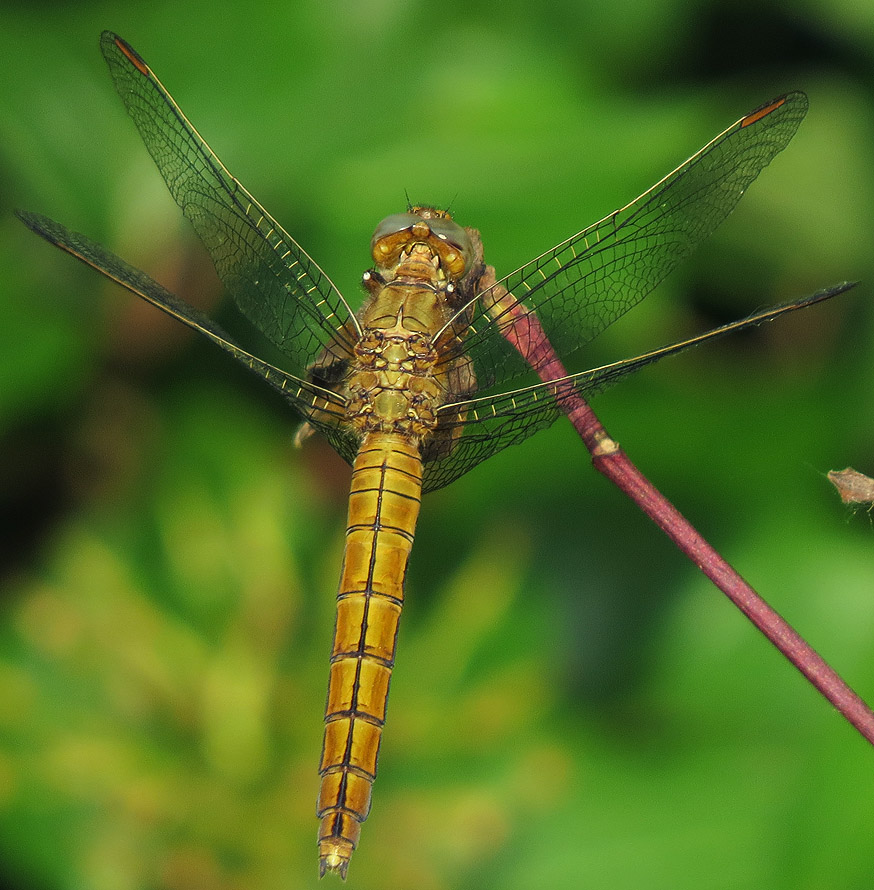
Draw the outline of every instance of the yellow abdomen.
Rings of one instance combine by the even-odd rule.
[[[403,598],[405,576],[420,505],[422,466],[418,447],[400,434],[370,433],[365,436],[353,468],[345,552],[337,602],[338,607],[325,720],[326,724],[320,772],[322,778],[318,804],[320,872],[335,871],[344,876],[370,806],[371,786],[374,781]]]

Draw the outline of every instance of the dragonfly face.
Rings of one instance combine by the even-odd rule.
[[[445,211],[420,206],[382,220],[370,241],[375,268],[364,277],[367,300],[357,316],[323,270],[230,173],[199,135],[142,58],[123,39],[105,31],[100,44],[117,89],[170,190],[212,256],[219,275],[243,314],[282,350],[286,367],[279,369],[244,349],[209,319],[100,245],[44,217],[22,212],[19,217],[38,234],[202,334],[275,387],[306,420],[305,429],[320,431],[353,467],[346,546],[338,595],[318,802],[320,869],[345,874],[370,804],[410,552],[422,492],[444,486],[505,447],[522,441],[560,416],[568,393],[587,397],[645,365],[711,338],[756,324],[807,303],[789,304],[644,355],[570,376],[548,355],[572,353],[636,304],[730,213],[750,183],[790,140],[808,108],[803,93],[788,93],[739,120],[640,197],[500,279],[484,262],[478,232],[460,227]],[[545,382],[507,388],[534,368]]]
[[[474,251],[470,236],[446,212],[427,207],[415,207],[406,213],[395,214],[384,219],[377,227],[371,242],[371,251],[378,270],[386,282],[397,276],[397,265],[414,251],[427,255],[439,281],[457,281],[472,266]],[[430,278],[429,273],[422,278]]]

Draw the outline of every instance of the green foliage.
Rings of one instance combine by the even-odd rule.
[[[734,216],[667,284],[586,351],[586,365],[623,357],[848,277],[871,281],[874,186],[870,95],[852,67],[872,63],[871,39],[841,29],[865,10],[824,4],[794,22],[767,4],[732,33],[730,6],[702,2],[603,5],[376,2],[332,6],[310,0],[293,4],[153,4],[112,13],[98,5],[5,8],[0,48],[8,72],[0,117],[0,343],[3,506],[7,514],[0,650],[0,867],[23,888],[254,890],[316,886],[314,799],[333,605],[342,547],[347,471],[317,440],[293,450],[294,417],[228,361],[40,242],[10,217],[14,205],[45,213],[99,240],[232,327],[212,275],[118,103],[96,45],[105,26],[133,42],[226,164],[353,298],[374,224],[412,199],[451,205],[458,220],[481,229],[489,261],[505,272],[636,196],[744,112],[792,86],[809,92],[812,108],[796,139],[752,187]],[[350,888],[559,887],[857,888],[873,883],[871,750],[619,494],[596,477],[572,432],[558,425],[423,503],[373,810],[350,870]],[[863,695],[873,698],[872,529],[866,515],[848,516],[823,476],[831,468],[874,469],[870,286],[836,302],[648,370],[596,403],[608,427],[650,477]]]

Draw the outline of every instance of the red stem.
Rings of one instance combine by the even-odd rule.
[[[635,501],[640,507],[813,685],[870,743],[874,744],[874,713],[828,664],[715,550],[635,466],[607,432],[587,402],[571,387],[559,387],[555,395],[592,455],[594,467]],[[544,382],[560,380],[568,375],[536,317],[500,286],[493,286],[488,293],[493,303],[491,310],[505,337],[524,357]],[[485,277],[494,279],[490,266]]]

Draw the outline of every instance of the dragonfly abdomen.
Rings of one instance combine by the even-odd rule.
[[[372,433],[365,436],[353,468],[345,553],[338,595],[338,605],[325,721],[326,725],[320,771],[322,778],[318,805],[320,872],[335,871],[344,876],[370,806],[371,787],[375,777],[404,590],[405,576],[419,510],[422,472],[418,446],[404,435]]]

